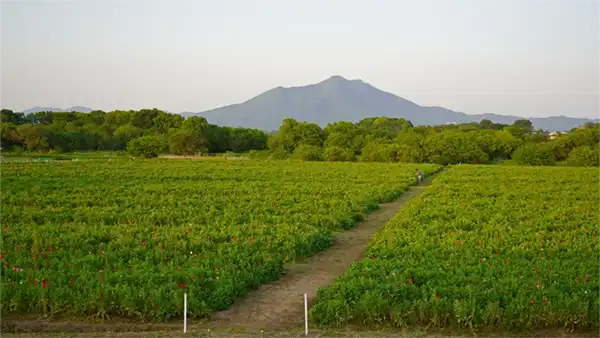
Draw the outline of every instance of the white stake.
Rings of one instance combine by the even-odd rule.
[[[305,335],[308,336],[308,308],[307,299],[307,295],[305,292],[304,296],[304,300],[305,324]]]
[[[184,335],[185,335],[187,331],[187,293],[184,293],[184,331],[183,329]]]

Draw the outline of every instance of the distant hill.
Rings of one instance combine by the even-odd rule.
[[[45,111],[58,112],[73,112],[73,111],[77,112],[88,113],[94,110],[92,109],[87,107],[77,106],[76,106],[64,109],[51,107],[36,107],[32,108],[22,111],[23,113],[27,114]]]
[[[496,123],[512,124],[516,120],[524,117],[489,114],[470,115],[441,107],[432,107],[422,106],[398,96],[378,89],[360,80],[348,80],[340,76],[333,76],[316,84],[297,87],[278,87],[265,92],[245,102],[197,113],[186,112],[181,114],[185,116],[199,115],[205,117],[210,123],[219,125],[251,127],[266,130],[277,130],[283,119],[288,117],[301,121],[313,122],[323,126],[328,123],[342,120],[356,122],[364,118],[377,116],[400,117],[409,120],[415,125],[436,125],[454,123],[478,122],[484,118]],[[565,131],[589,122],[600,122],[598,119],[573,118],[562,116],[543,118],[529,118],[537,129]]]

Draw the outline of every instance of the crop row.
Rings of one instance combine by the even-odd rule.
[[[284,262],[325,249],[331,244],[333,230],[350,227],[380,202],[394,199],[416,181],[414,165],[231,161],[134,161],[128,160],[94,161],[82,162],[10,163],[3,164],[1,184],[2,199],[1,280],[2,314],[25,313],[105,317],[115,315],[160,321],[183,315],[182,292],[188,292],[190,318],[199,317],[226,308],[249,290],[281,276]],[[441,168],[435,165],[418,165],[422,172],[431,173]]]
[[[365,324],[385,323],[400,327],[419,325],[446,327],[501,327],[506,329],[556,327],[598,327],[600,307],[598,257],[600,248],[598,236],[599,212],[599,178],[597,169],[470,166],[460,165],[437,177],[421,196],[413,200],[376,235],[363,260],[356,263],[333,284],[319,290],[317,303],[311,310],[311,318],[322,325]]]

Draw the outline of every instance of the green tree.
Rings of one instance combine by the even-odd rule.
[[[184,119],[181,115],[177,114],[171,114],[159,111],[157,115],[152,119],[153,130],[159,133],[166,134],[168,133],[170,129],[175,128],[180,128],[182,123],[183,123]]]
[[[425,139],[424,135],[411,130],[410,132],[403,133],[399,134],[396,138],[396,142],[398,145],[398,149],[397,153],[398,157],[398,161],[405,163],[421,163],[425,161],[426,155],[423,145]]]
[[[427,154],[426,158],[428,162],[440,164],[475,163],[484,163],[490,160],[488,156],[479,146],[474,133],[471,132],[467,133],[459,131],[453,131],[449,130],[426,137],[424,147]]]
[[[306,144],[301,144],[297,147],[296,147],[292,156],[293,159],[299,159],[307,161],[322,161],[322,149],[317,146]]]
[[[323,144],[323,130],[317,125],[313,123],[298,123],[296,120],[287,118],[283,121],[276,135],[270,136],[267,145],[272,152],[285,153],[291,154],[299,145],[309,145],[317,147],[321,147]]]
[[[0,112],[0,121],[2,124],[7,123],[14,124],[12,125],[17,125],[24,124],[25,122],[24,114],[22,113],[16,113],[11,110],[6,109],[2,109]]]
[[[594,147],[586,145],[582,145],[572,149],[568,156],[566,163],[571,166],[584,166],[588,167],[593,166],[600,166],[600,152],[598,146]]]
[[[324,148],[333,147],[337,147],[352,150],[354,154],[359,154],[365,142],[364,136],[367,132],[355,124],[346,121],[342,121],[327,125],[323,132],[324,142]]]
[[[353,150],[349,149],[345,149],[341,147],[337,146],[328,146],[323,151],[323,159],[327,161],[345,161],[347,162],[355,160],[355,154]]]
[[[134,126],[141,129],[147,130],[153,128],[153,120],[161,113],[165,113],[157,109],[143,109],[141,110],[132,112],[130,123]]]
[[[197,131],[190,129],[181,129],[174,132],[169,136],[168,143],[170,152],[176,155],[194,155],[200,153],[205,153],[208,151],[206,139]]]
[[[553,153],[551,148],[546,144],[529,143],[523,145],[517,149],[515,151],[512,155],[512,159],[517,163],[522,165],[541,166],[550,165],[554,165],[556,161]]]
[[[128,123],[120,126],[114,131],[113,135],[117,144],[118,144],[120,149],[124,149],[127,144],[130,140],[138,137],[143,136],[144,130],[133,125]]]
[[[17,126],[9,122],[2,122],[0,125],[0,146],[5,150],[13,149],[15,147],[20,147],[24,145],[23,140],[20,136],[17,131]]]
[[[369,162],[398,162],[398,157],[399,145],[391,142],[387,142],[381,139],[379,140],[371,141],[364,146],[361,152],[360,161]]]
[[[46,128],[40,125],[27,124],[23,124],[18,126],[16,130],[19,138],[22,139],[25,145],[29,151],[37,151],[44,152],[50,150],[51,148],[49,140],[49,133]]]
[[[207,121],[204,117],[196,116],[191,116],[193,117],[189,117],[182,122],[181,127],[183,129],[194,132],[201,133],[206,130],[209,126],[208,122]]]
[[[130,140],[127,145],[127,151],[131,154],[135,156],[142,156],[146,158],[151,158],[158,157],[160,153],[164,150],[165,146],[165,142],[164,138],[159,135],[146,135]]]

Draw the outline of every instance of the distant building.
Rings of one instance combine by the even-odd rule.
[[[556,131],[554,131],[549,134],[550,141],[551,140],[553,140],[557,138],[561,135],[561,133]]]

